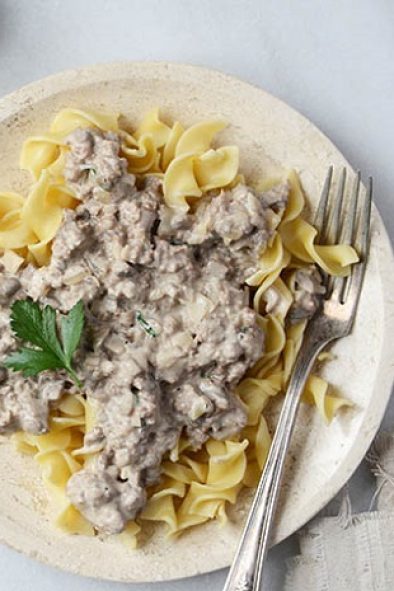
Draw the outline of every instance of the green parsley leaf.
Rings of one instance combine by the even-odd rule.
[[[34,347],[23,347],[18,351],[12,354],[5,360],[4,365],[15,371],[22,371],[25,376],[32,376],[49,369],[65,369],[77,386],[81,389],[82,385],[72,366],[72,358],[79,344],[84,324],[84,313],[83,302],[79,301],[70,311],[67,315],[61,318],[61,342],[58,335],[55,309],[48,305],[43,309],[35,302],[30,299],[15,301],[11,308],[11,326],[16,336]]]
[[[59,359],[51,353],[28,348],[23,346],[20,350],[10,355],[5,361],[5,365],[15,371],[22,371],[26,377],[36,375],[42,371],[49,369],[61,369],[63,366]]]
[[[82,301],[79,301],[70,311],[67,316],[63,316],[61,319],[61,334],[64,352],[69,363],[71,363],[72,357],[78,346],[81,338],[84,325],[84,306]]]

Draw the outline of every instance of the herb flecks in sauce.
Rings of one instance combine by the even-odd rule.
[[[151,324],[146,320],[141,312],[142,311],[137,311],[136,314],[136,319],[143,329],[149,336],[153,337],[157,337],[158,335],[157,331],[153,328]]]

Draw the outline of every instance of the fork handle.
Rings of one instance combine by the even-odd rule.
[[[298,354],[282,408],[276,430],[265,467],[258,486],[237,551],[234,561],[228,575],[223,591],[256,591],[260,588],[263,572],[263,566],[269,543],[269,538],[279,494],[285,461],[298,410],[300,400],[305,384],[317,355],[323,348],[325,344],[314,339],[307,328],[303,345]]]

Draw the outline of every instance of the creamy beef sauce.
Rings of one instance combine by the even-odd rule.
[[[293,288],[293,294],[294,300],[289,313],[288,319],[293,322],[300,321],[311,318],[315,313],[320,305],[321,299],[326,290],[322,282],[322,276],[315,266],[312,265],[299,269],[295,272]]]
[[[75,359],[75,365],[96,415],[96,427],[85,435],[84,451],[97,453],[95,460],[68,481],[67,492],[72,502],[98,530],[108,533],[120,532],[128,520],[133,519],[146,503],[146,487],[159,481],[161,458],[175,446],[182,431],[197,449],[210,437],[221,439],[237,434],[246,423],[245,409],[233,393],[235,386],[264,351],[264,335],[249,304],[250,295],[244,278],[257,269],[258,256],[279,223],[287,201],[289,188],[286,183],[260,194],[245,185],[203,197],[191,213],[177,213],[164,205],[160,180],[152,176],[140,181],[127,172],[127,161],[119,156],[120,143],[118,135],[80,128],[69,137],[70,150],[65,171],[66,180],[82,201],[76,209],[65,211],[63,223],[53,243],[53,253],[49,266],[39,269],[29,265],[13,275],[0,269],[0,360],[18,347],[9,325],[10,306],[14,300],[28,297],[66,313],[80,299],[84,300],[86,320],[83,342]],[[40,434],[47,431],[49,407],[66,392],[77,392],[63,372],[45,372],[31,379],[0,367],[0,432],[19,430]],[[297,303],[301,316],[309,313],[315,302],[313,270],[303,276],[300,271]]]

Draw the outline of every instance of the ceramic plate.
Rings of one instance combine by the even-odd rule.
[[[214,71],[182,65],[143,63],[119,63],[66,72],[32,84],[4,98],[0,103],[1,189],[25,191],[31,178],[18,169],[18,158],[23,138],[47,129],[51,117],[62,107],[120,111],[136,124],[143,113],[155,106],[160,106],[163,118],[178,119],[185,125],[213,117],[226,118],[231,126],[219,137],[222,143],[234,142],[241,148],[241,168],[248,178],[259,178],[289,167],[297,168],[310,203],[316,202],[328,165],[350,167],[343,156],[327,138],[307,120],[285,104],[260,89]],[[301,527],[332,498],[349,478],[367,451],[382,418],[390,393],[394,371],[393,259],[388,238],[380,216],[374,208],[371,253],[356,324],[352,335],[333,346],[335,358],[325,369],[326,377],[348,398],[354,402],[354,408],[340,413],[330,426],[326,426],[313,408],[302,406],[289,457],[273,542],[279,542]],[[64,535],[52,527],[46,494],[40,480],[38,468],[31,458],[19,456],[4,437],[0,444],[0,540],[19,551],[59,568],[83,575],[128,582],[165,580],[189,576],[228,566],[235,550],[251,497],[245,494],[231,511],[231,520],[225,528],[213,523],[197,528],[174,541],[166,539],[164,531],[156,527],[147,532],[141,549],[132,551],[117,541]]]

